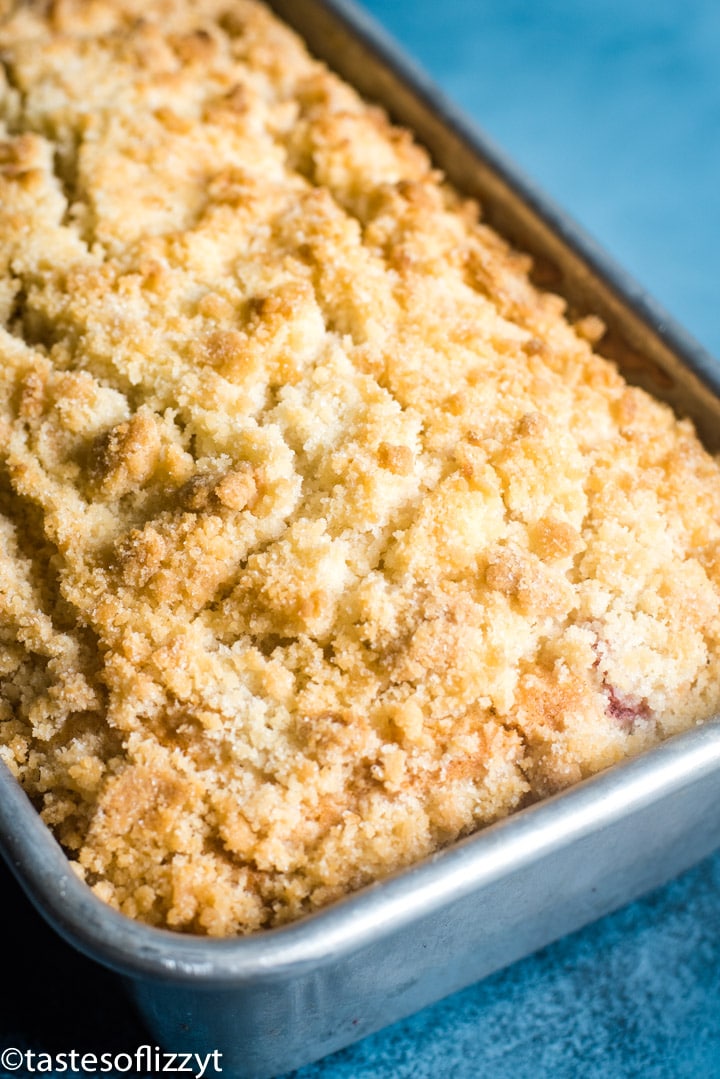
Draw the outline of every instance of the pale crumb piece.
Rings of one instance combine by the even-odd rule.
[[[307,54],[302,42],[254,0],[67,0],[51,3],[0,2],[0,54],[5,73],[0,115],[0,757],[19,779],[95,894],[132,918],[186,932],[225,936],[289,922],[480,827],[709,717],[720,709],[720,470],[691,430],[593,351],[605,328],[593,313],[569,323],[563,299],[530,283],[531,263],[482,222],[477,208],[448,187],[420,146]],[[561,269],[537,261],[533,279],[557,288]]]
[[[590,314],[580,319],[574,323],[574,329],[579,336],[587,341],[592,345],[597,344],[602,338],[606,331],[606,327],[603,321],[598,316]]]
[[[239,511],[253,504],[257,495],[257,487],[255,479],[251,472],[246,470],[229,471],[219,482],[214,489],[215,495],[224,507],[234,510]]]

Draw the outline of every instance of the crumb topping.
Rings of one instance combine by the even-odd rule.
[[[720,706],[720,470],[685,421],[626,381],[593,349],[604,329],[594,315],[572,324],[561,299],[530,284],[530,264],[483,223],[478,208],[446,185],[422,148],[307,53],[301,41],[255,0],[0,0],[0,756],[19,778],[95,893],[131,917],[189,932],[228,936],[288,922],[463,835],[707,718]]]

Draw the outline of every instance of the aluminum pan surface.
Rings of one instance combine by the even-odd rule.
[[[693,416],[711,415],[716,435],[720,426],[720,371],[717,364],[678,327],[568,219],[542,195],[467,121],[358,6],[348,0],[272,0],[270,5],[307,38],[314,51],[365,92],[388,107],[402,122],[411,123],[451,179],[470,193],[481,194],[488,219],[509,218],[506,231],[529,248],[540,249],[539,234],[551,234],[554,251],[562,249],[581,269],[582,286],[588,295],[611,287],[621,298],[620,323],[648,320],[643,340],[657,357],[674,348],[669,365],[682,379]],[[43,880],[43,865],[52,864],[56,873],[68,863],[4,768],[0,770],[0,836],[13,869],[22,877],[55,921],[88,942],[100,911],[114,922],[115,937],[123,942],[102,960],[128,972],[146,960],[160,963],[157,973],[171,974],[176,960],[166,962],[164,947],[177,951],[177,977],[209,977],[194,939],[144,927],[117,915],[93,899],[71,872],[57,895],[89,907],[74,929],[64,907],[54,915],[53,892]],[[275,934],[283,934],[283,952],[290,963],[311,961],[312,945],[296,938],[313,935],[303,929],[324,918],[325,952],[330,932],[346,948],[344,906],[359,903],[364,908],[353,921],[357,947],[373,929],[373,908],[382,901],[389,906],[383,917],[388,917],[394,896],[402,896],[403,918],[407,918],[415,901],[420,905],[420,876],[441,867],[433,902],[444,902],[452,892],[449,877],[452,852],[443,852],[422,865],[406,871],[288,929],[266,932],[249,941],[201,942],[214,949],[220,978],[237,975],[229,953],[236,947],[244,953],[243,965],[266,953]],[[622,784],[645,773],[652,789],[660,776],[674,790],[676,781],[663,764],[658,774],[655,753],[666,753],[664,746],[631,762],[487,829],[461,844],[463,888],[469,888],[465,874],[471,850],[512,833],[516,826],[533,830],[536,822],[564,817],[564,803],[573,806],[580,797],[594,828],[604,821],[603,794],[596,799],[588,792],[603,789],[608,781],[616,791],[616,806],[622,806]],[[669,759],[684,783],[706,772],[705,751],[715,763],[716,728],[709,725],[706,734],[691,733],[674,740]],[[32,838],[26,843],[13,822],[14,816]],[[694,747],[698,737],[709,742],[700,757]],[[561,829],[554,842],[570,842],[573,828],[566,835]],[[657,396],[672,397],[656,389]],[[661,797],[660,786],[652,797]]]

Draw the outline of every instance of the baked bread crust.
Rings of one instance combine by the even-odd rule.
[[[294,919],[467,833],[712,715],[720,705],[720,471],[686,421],[626,382],[591,346],[603,329],[593,317],[571,325],[559,298],[532,287],[528,263],[478,219],[478,207],[454,194],[411,138],[310,57],[297,37],[253,0],[65,0],[21,4],[0,0],[0,751],[97,894],[130,916],[176,929],[218,935],[242,933]]]

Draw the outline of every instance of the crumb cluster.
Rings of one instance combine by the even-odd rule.
[[[568,321],[562,300],[531,285],[528,262],[481,222],[477,206],[451,191],[414,140],[309,56],[299,39],[253,0],[0,0],[0,751],[97,895],[132,917],[184,931],[229,936],[292,920],[469,832],[709,717],[720,706],[720,470],[686,422],[627,382],[593,348],[598,320]]]

